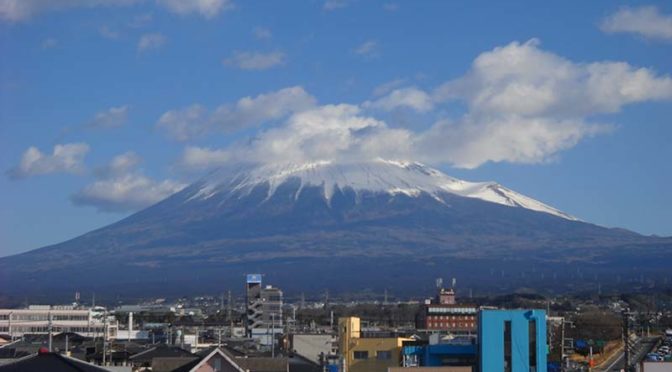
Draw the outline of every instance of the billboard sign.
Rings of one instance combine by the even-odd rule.
[[[260,274],[247,274],[247,283],[261,283],[262,281],[262,275]]]

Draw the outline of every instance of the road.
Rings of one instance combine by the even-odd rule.
[[[637,340],[634,347],[631,350],[630,357],[631,365],[634,365],[640,362],[655,346],[658,340],[658,337],[645,337]],[[621,371],[624,367],[624,359],[622,351],[615,357],[607,362],[607,367],[603,369],[596,369],[596,371]]]

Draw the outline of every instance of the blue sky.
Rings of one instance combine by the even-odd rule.
[[[174,192],[214,167],[234,161],[307,161],[325,158],[382,157],[424,161],[456,177],[474,181],[493,180],[590,222],[611,227],[623,227],[645,234],[672,235],[672,165],[672,7],[668,2],[570,1],[554,3],[527,1],[336,1],[247,2],[226,0],[70,0],[66,1],[0,0],[0,255],[8,255],[63,241],[120,219]]]

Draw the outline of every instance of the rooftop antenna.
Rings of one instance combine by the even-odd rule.
[[[437,289],[441,289],[443,286],[443,278],[438,278],[435,280],[435,284]]]

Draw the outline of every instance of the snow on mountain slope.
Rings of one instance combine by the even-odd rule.
[[[217,171],[202,180],[189,199],[194,200],[204,200],[219,194],[242,196],[248,194],[257,186],[269,183],[268,195],[269,199],[282,184],[290,180],[299,180],[301,185],[295,194],[295,198],[299,197],[304,187],[309,186],[322,187],[326,201],[330,201],[335,191],[349,188],[358,193],[363,191],[393,194],[403,194],[413,197],[425,193],[433,197],[438,201],[443,202],[442,193],[448,193],[514,207],[519,207],[550,214],[570,220],[578,220],[572,216],[531,198],[522,195],[493,182],[468,182],[451,177],[437,170],[416,162],[400,162],[379,159],[374,161],[362,162],[337,163],[329,161],[323,161],[301,164],[274,164],[251,167],[241,167],[235,170],[228,168]]]

